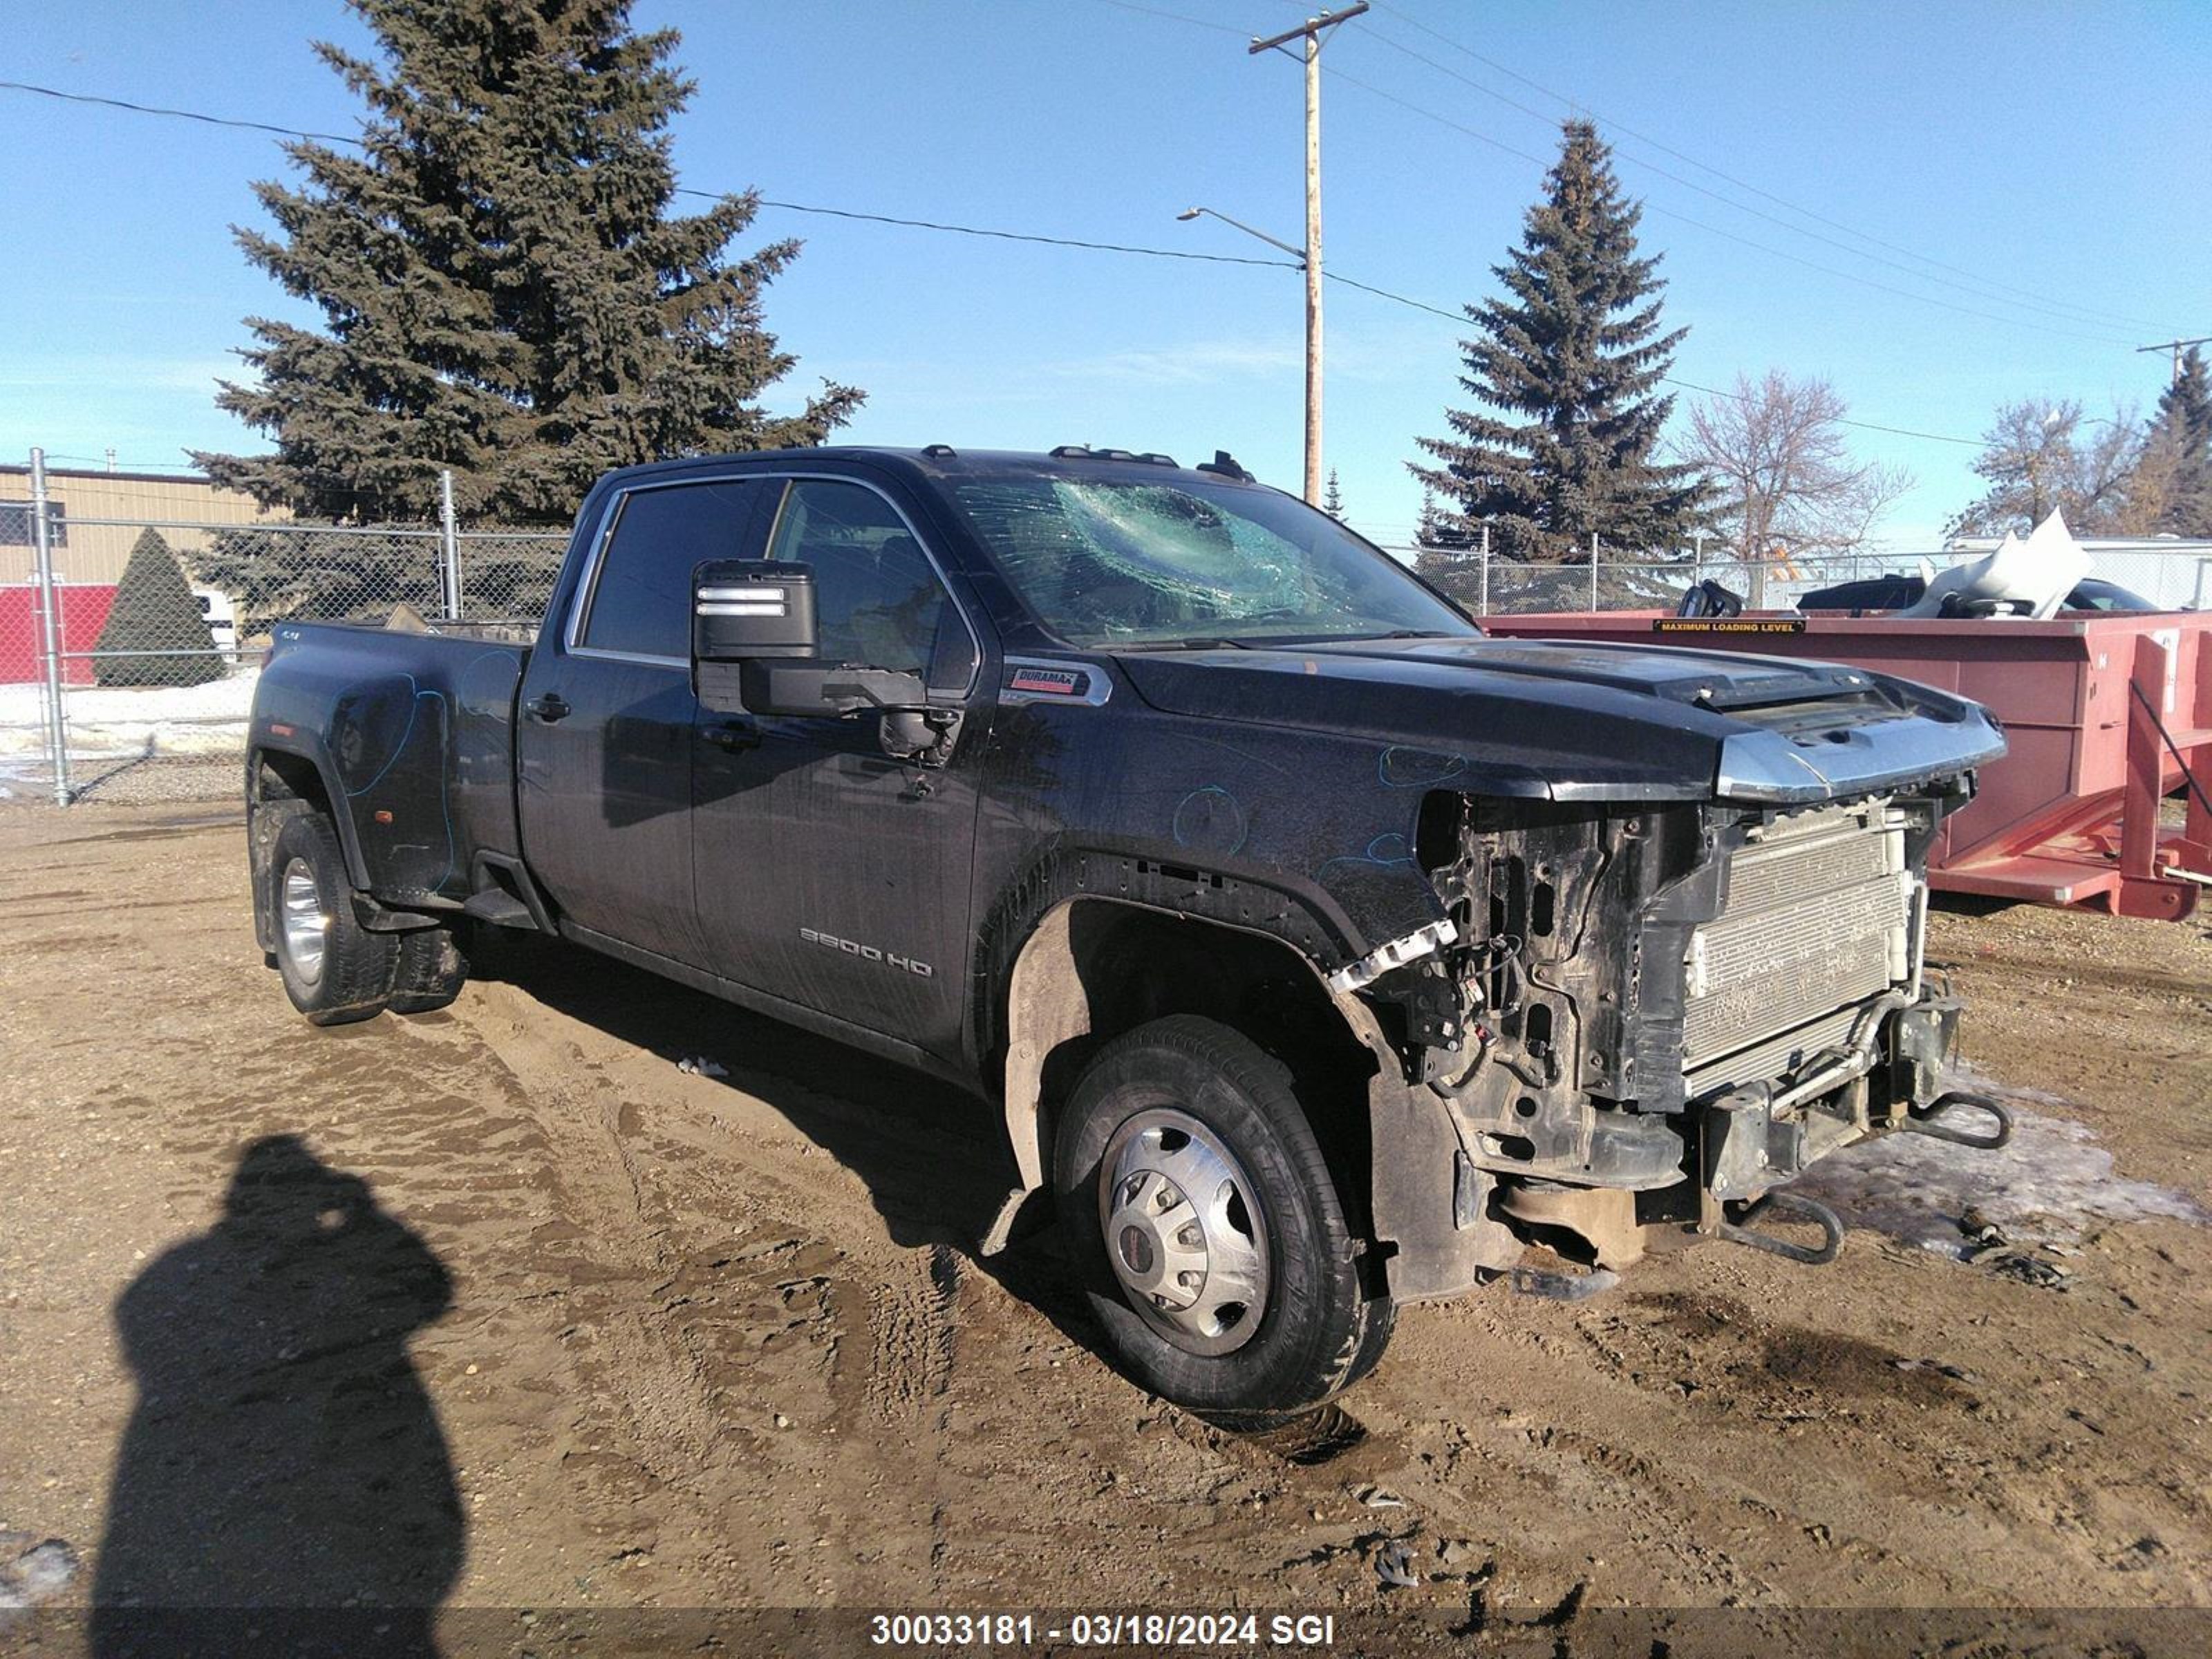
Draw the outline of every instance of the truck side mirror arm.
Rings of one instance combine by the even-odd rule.
[[[913,674],[866,667],[825,666],[815,662],[752,659],[740,665],[740,682],[745,707],[753,713],[854,717],[874,711],[880,715],[880,741],[887,756],[927,766],[941,766],[949,759],[962,722],[961,710],[932,703],[925,684]]]
[[[718,713],[849,718],[872,711],[879,714],[881,747],[891,757],[931,767],[945,765],[957,741],[961,711],[932,703],[926,684],[915,675],[871,667],[824,664],[820,660],[812,568],[802,563],[762,561],[715,561],[700,564],[694,572],[692,665],[695,691],[703,707]]]

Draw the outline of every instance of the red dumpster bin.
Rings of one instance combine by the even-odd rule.
[[[1747,620],[1802,622],[1802,632],[1731,632],[1723,620],[1698,633],[1650,612],[1517,614],[1482,620],[1493,635],[1717,648],[1836,661],[1916,681],[1982,702],[2004,726],[2009,752],[1984,770],[1978,799],[1948,822],[1930,859],[1930,884],[1941,889],[2172,920],[2189,915],[2212,875],[2212,817],[2197,790],[2212,791],[2212,612],[2065,616],[2046,621],[1916,619],[1747,613]],[[2159,826],[2161,798],[2185,781],[2185,766],[2195,780],[2180,829]]]

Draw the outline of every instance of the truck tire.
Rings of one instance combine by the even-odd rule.
[[[290,802],[275,809],[288,814],[275,839],[270,866],[270,914],[274,920],[276,963],[289,999],[309,1021],[323,1026],[371,1018],[388,1005],[398,954],[397,935],[371,932],[362,926],[353,908],[351,884],[335,830],[327,817],[304,802]]]
[[[398,1014],[416,1014],[442,1009],[455,1000],[469,976],[470,963],[454,928],[441,926],[414,930],[398,935],[399,940],[389,1007]]]
[[[1354,1240],[1333,1176],[1287,1067],[1229,1027],[1193,1016],[1176,1016],[1152,1022],[1109,1043],[1080,1077],[1055,1132],[1054,1179],[1061,1224],[1091,1308],[1121,1369],[1146,1389],[1236,1430],[1271,1427],[1337,1395],[1378,1362],[1394,1322],[1390,1300],[1363,1293]]]

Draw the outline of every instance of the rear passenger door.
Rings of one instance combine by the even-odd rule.
[[[939,700],[964,706],[966,722],[949,764],[935,769],[889,758],[880,748],[878,718],[702,715],[695,764],[696,904],[716,973],[747,987],[951,1058],[957,1057],[970,932],[969,902],[985,714],[975,704],[982,669],[981,640],[914,526],[888,495],[854,479],[793,478],[777,502],[763,556],[811,566],[823,659],[916,674]]]
[[[745,556],[754,540],[759,508],[780,492],[753,477],[649,483],[618,494],[606,507],[592,551],[557,627],[549,627],[532,658],[520,696],[516,746],[524,850],[536,876],[568,921],[607,939],[704,969],[709,953],[694,908],[691,769],[696,706],[689,673],[692,568],[704,560]]]

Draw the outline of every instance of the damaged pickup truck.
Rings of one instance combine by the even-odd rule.
[[[247,782],[257,930],[295,1006],[319,1023],[440,1006],[459,991],[473,927],[536,929],[969,1086],[1001,1112],[1018,1181],[984,1249],[1054,1209],[1111,1353],[1146,1389],[1234,1421],[1308,1407],[1352,1384],[1381,1358],[1398,1304],[1495,1281],[1570,1297],[1605,1286],[1660,1226],[1825,1261],[1841,1240],[1834,1216],[1779,1188],[1820,1156],[1891,1130],[2000,1145],[2002,1110],[1937,1090],[1958,1006],[1923,969],[1929,843],[2003,742],[1976,705],[1850,668],[1673,649],[1492,640],[1397,562],[1236,465],[1066,447],[1047,455],[960,453],[941,444],[919,452],[830,448],[659,464],[609,475],[586,500],[543,627],[281,625],[254,703]]]

